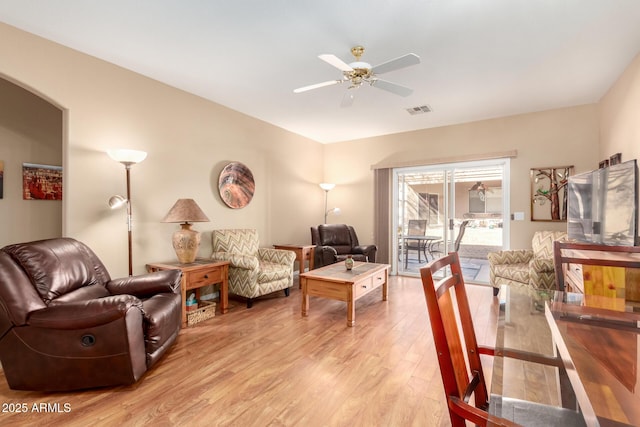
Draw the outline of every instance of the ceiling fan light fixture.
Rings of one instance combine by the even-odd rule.
[[[412,94],[412,89],[397,84],[386,80],[379,79],[376,75],[391,71],[420,63],[420,58],[416,55],[411,53],[385,62],[374,67],[369,63],[361,61],[360,58],[364,52],[364,47],[360,46],[355,46],[350,50],[356,61],[348,64],[333,54],[325,54],[319,55],[320,59],[342,71],[342,80],[334,80],[326,82],[314,84],[295,89],[293,93],[299,93],[311,90],[348,81],[351,83],[348,89],[352,89],[359,88],[365,81],[370,85],[397,95],[405,97]],[[342,107],[350,106],[353,100],[352,96],[347,102],[343,99]]]
[[[372,68],[372,66],[368,63],[360,61],[359,61],[348,64],[348,65],[355,70],[363,71],[367,71],[370,72]]]

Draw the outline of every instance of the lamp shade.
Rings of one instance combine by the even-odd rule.
[[[126,149],[113,149],[107,151],[107,154],[114,160],[124,164],[129,165],[139,163],[143,161],[146,157],[147,153],[143,151]]]
[[[204,213],[193,199],[178,199],[170,210],[161,222],[189,223],[192,222],[210,222],[209,218]]]
[[[172,244],[179,262],[185,264],[193,263],[196,258],[200,242],[200,232],[191,229],[191,222],[206,222],[210,221],[208,218],[193,199],[178,199],[165,217],[161,222],[170,222],[181,223],[181,229],[174,232],[172,239]]]
[[[127,199],[120,195],[114,195],[116,196],[112,196],[108,201],[108,204],[110,208],[115,209],[119,208],[125,205],[128,201]]]
[[[323,190],[328,191],[332,190],[335,186],[335,184],[331,183],[320,183],[319,185]]]

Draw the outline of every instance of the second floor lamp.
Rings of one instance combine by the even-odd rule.
[[[329,213],[338,213],[340,212],[340,208],[336,208],[328,209],[328,204],[327,206],[328,198],[328,192],[334,188],[336,184],[330,183],[320,183],[319,185],[325,192],[324,218],[324,224],[328,223],[327,222],[327,218]]]

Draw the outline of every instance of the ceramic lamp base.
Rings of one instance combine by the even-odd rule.
[[[193,263],[195,260],[198,252],[200,241],[200,233],[194,230],[191,230],[191,224],[187,223],[183,223],[180,230],[178,230],[173,234],[172,239],[173,247],[176,253],[179,262],[184,264]]]

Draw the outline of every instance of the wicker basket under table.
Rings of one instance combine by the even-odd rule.
[[[216,303],[204,300],[201,300],[199,304],[199,308],[193,311],[187,313],[187,325],[191,326],[214,317],[215,313]]]

